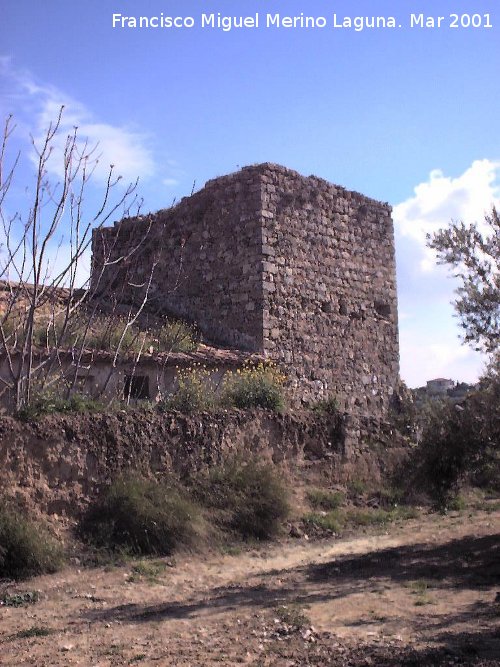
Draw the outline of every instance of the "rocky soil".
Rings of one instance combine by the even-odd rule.
[[[133,561],[117,566],[84,568],[77,563],[57,574],[19,583],[0,582],[0,665],[41,667],[143,665],[177,667],[223,665],[298,667],[303,665],[332,666],[468,665],[485,666],[500,665],[500,506],[486,503],[479,509],[452,513],[446,516],[432,514],[391,526],[387,533],[368,532],[344,538],[313,541],[303,537],[248,551],[204,555],[178,555],[176,560]]]

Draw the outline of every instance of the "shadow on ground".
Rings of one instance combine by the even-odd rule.
[[[318,602],[332,601],[359,592],[377,589],[377,583],[389,580],[404,585],[421,579],[429,582],[433,589],[492,590],[491,603],[478,603],[454,613],[433,617],[430,640],[441,647],[418,652],[399,647],[392,649],[374,646],[364,648],[367,661],[363,662],[361,656],[353,657],[354,662],[342,662],[331,636],[326,633],[318,638],[317,655],[322,658],[318,663],[311,653],[301,665],[451,665],[455,664],[480,665],[500,665],[500,602],[495,598],[496,586],[500,587],[500,534],[483,537],[466,537],[435,546],[422,544],[384,549],[361,555],[342,556],[325,563],[303,566],[278,572],[271,571],[258,574],[259,584],[213,588],[187,600],[152,605],[130,604],[85,612],[86,621],[140,623],[173,619],[206,618],[228,612],[235,618],[235,611],[265,611],[287,603],[295,603],[306,606]],[[276,657],[293,649],[293,641],[288,641],[286,647],[276,645]],[[453,632],[455,625],[471,628],[471,632]]]

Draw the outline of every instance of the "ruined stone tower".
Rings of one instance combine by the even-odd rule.
[[[100,294],[127,302],[137,298],[149,284],[149,305],[158,311],[195,321],[208,339],[216,343],[261,353],[286,367],[297,398],[307,402],[335,395],[341,408],[353,413],[383,416],[398,378],[399,362],[394,241],[390,206],[314,177],[306,177],[278,165],[264,163],[207,182],[204,188],[172,208],[138,218],[126,219],[94,233],[92,286]],[[123,255],[127,261],[103,267],[103,258],[110,262]]]

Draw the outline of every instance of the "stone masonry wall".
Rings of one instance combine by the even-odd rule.
[[[308,402],[335,395],[341,409],[356,414],[386,415],[389,399],[398,379],[399,361],[393,225],[389,206],[314,177],[306,177],[283,167],[266,162],[208,182],[203,189],[171,209],[138,219],[129,219],[94,234],[93,282],[100,293],[126,301],[135,297],[148,282],[152,265],[157,262],[151,285],[150,307],[195,321],[211,341],[258,352],[282,364],[290,376],[296,400]],[[100,271],[103,254],[113,259],[128,255],[126,262]]]
[[[335,394],[342,410],[355,413],[384,414],[399,374],[399,357],[393,228],[389,206],[314,177],[305,178],[287,169],[273,166],[262,170],[263,265],[264,313],[264,348],[270,356],[292,368],[296,383],[305,400]]]
[[[246,178],[236,174],[208,182],[202,190],[183,200],[176,206],[151,215],[127,219],[115,224],[114,228],[104,228],[94,232],[92,247],[93,253],[92,282],[91,288],[108,299],[111,295],[119,302],[140,301],[152,275],[147,307],[161,313],[171,314],[196,323],[211,341],[248,351],[261,351],[263,346],[262,312],[263,298],[260,270],[261,260],[260,202],[261,194],[260,176],[250,172]],[[121,257],[127,258],[116,265],[111,263]],[[110,264],[103,270],[103,257]]]

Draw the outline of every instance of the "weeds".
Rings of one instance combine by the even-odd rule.
[[[274,612],[278,620],[285,624],[293,627],[297,629],[300,629],[305,626],[310,625],[310,620],[301,605],[296,603],[294,604],[283,605],[276,608]]]

